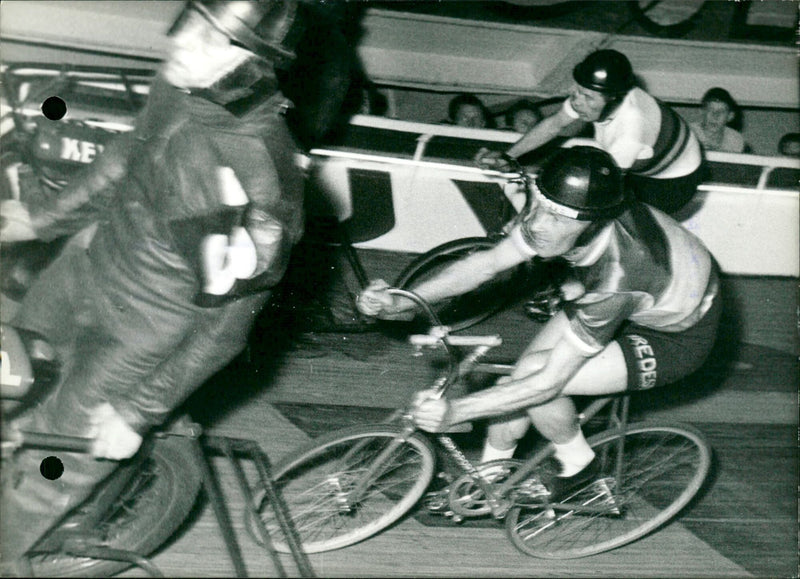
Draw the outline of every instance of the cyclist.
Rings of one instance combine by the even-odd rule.
[[[544,484],[555,497],[593,478],[598,463],[579,426],[572,395],[601,395],[652,388],[675,381],[697,369],[705,359],[715,339],[720,312],[719,279],[714,259],[700,241],[673,219],[653,207],[627,199],[621,173],[610,155],[598,148],[581,146],[558,151],[542,168],[534,184],[534,205],[506,237],[493,247],[461,259],[412,289],[431,302],[471,291],[498,274],[536,256],[544,259],[563,258],[571,265],[563,308],[538,331],[518,360],[511,375],[498,381],[494,387],[456,399],[432,399],[430,390],[418,393],[412,418],[425,431],[442,432],[456,424],[482,418],[492,418],[481,462],[512,457],[518,441],[531,425],[554,444],[558,471]],[[384,281],[375,279],[361,294],[356,303],[363,314],[390,319],[407,319],[415,306],[409,299],[388,294]]]
[[[575,84],[569,97],[557,112],[538,123],[521,138],[503,153],[482,148],[476,156],[476,163],[487,168],[508,169],[508,157],[518,158],[554,139],[568,126],[576,121],[591,122],[594,128],[594,138],[598,145],[611,154],[618,165],[626,171],[628,183],[638,199],[669,213],[675,213],[692,198],[703,177],[703,157],[698,140],[685,121],[672,109],[635,85],[636,79],[631,65],[626,55],[614,50],[599,50],[590,54],[572,70]]]
[[[44,400],[19,418],[18,424],[32,430],[94,438],[92,456],[61,453],[65,471],[55,482],[40,475],[41,452],[21,452],[3,484],[1,542],[4,563],[22,556],[61,516],[88,496],[95,484],[139,449],[144,433],[165,420],[185,398],[244,348],[252,322],[285,270],[290,250],[303,233],[303,177],[294,159],[298,149],[282,115],[290,103],[278,88],[276,69],[291,62],[304,25],[297,0],[190,1],[169,32],[172,45],[135,127],[65,188],[51,205],[28,207],[14,200],[2,203],[2,240],[50,239],[83,231],[29,289],[13,322],[25,335],[43,338],[55,348],[62,363],[62,378]]]

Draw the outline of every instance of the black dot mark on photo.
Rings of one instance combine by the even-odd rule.
[[[57,457],[53,456],[49,456],[42,460],[40,467],[40,471],[43,477],[49,480],[55,480],[61,477],[64,471],[64,466],[61,460]]]
[[[67,106],[64,100],[57,96],[50,96],[42,104],[41,109],[45,117],[51,120],[60,120],[67,114]]]

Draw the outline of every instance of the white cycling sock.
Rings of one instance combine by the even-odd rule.
[[[495,448],[490,442],[488,438],[486,438],[481,459],[481,463],[502,459],[511,459],[516,449],[516,444],[509,449],[503,450]]]
[[[555,448],[554,456],[558,459],[562,466],[562,471],[559,476],[566,477],[572,476],[578,473],[590,463],[595,456],[594,452],[586,440],[581,430],[579,430],[578,434],[569,442],[562,444],[553,444]]]

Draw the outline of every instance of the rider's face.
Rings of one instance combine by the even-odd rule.
[[[578,238],[589,226],[591,222],[577,220],[558,213],[547,205],[547,200],[537,191],[534,195],[533,204],[529,215],[524,224],[529,235],[527,235],[528,241],[539,256],[546,258],[562,256],[574,248]]]
[[[570,104],[582,121],[589,122],[593,122],[598,121],[607,102],[606,98],[602,93],[588,89],[582,86],[575,84],[570,95]]]
[[[164,78],[175,87],[188,89],[209,87],[235,69],[247,60],[253,57],[253,53],[232,44],[227,36],[215,28],[198,12],[190,10],[184,20],[171,37],[171,48],[163,70]]]

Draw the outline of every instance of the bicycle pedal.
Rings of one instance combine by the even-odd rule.
[[[442,515],[453,514],[449,507],[449,489],[438,491],[434,491],[427,493],[423,499],[423,508],[428,512],[432,514]]]

